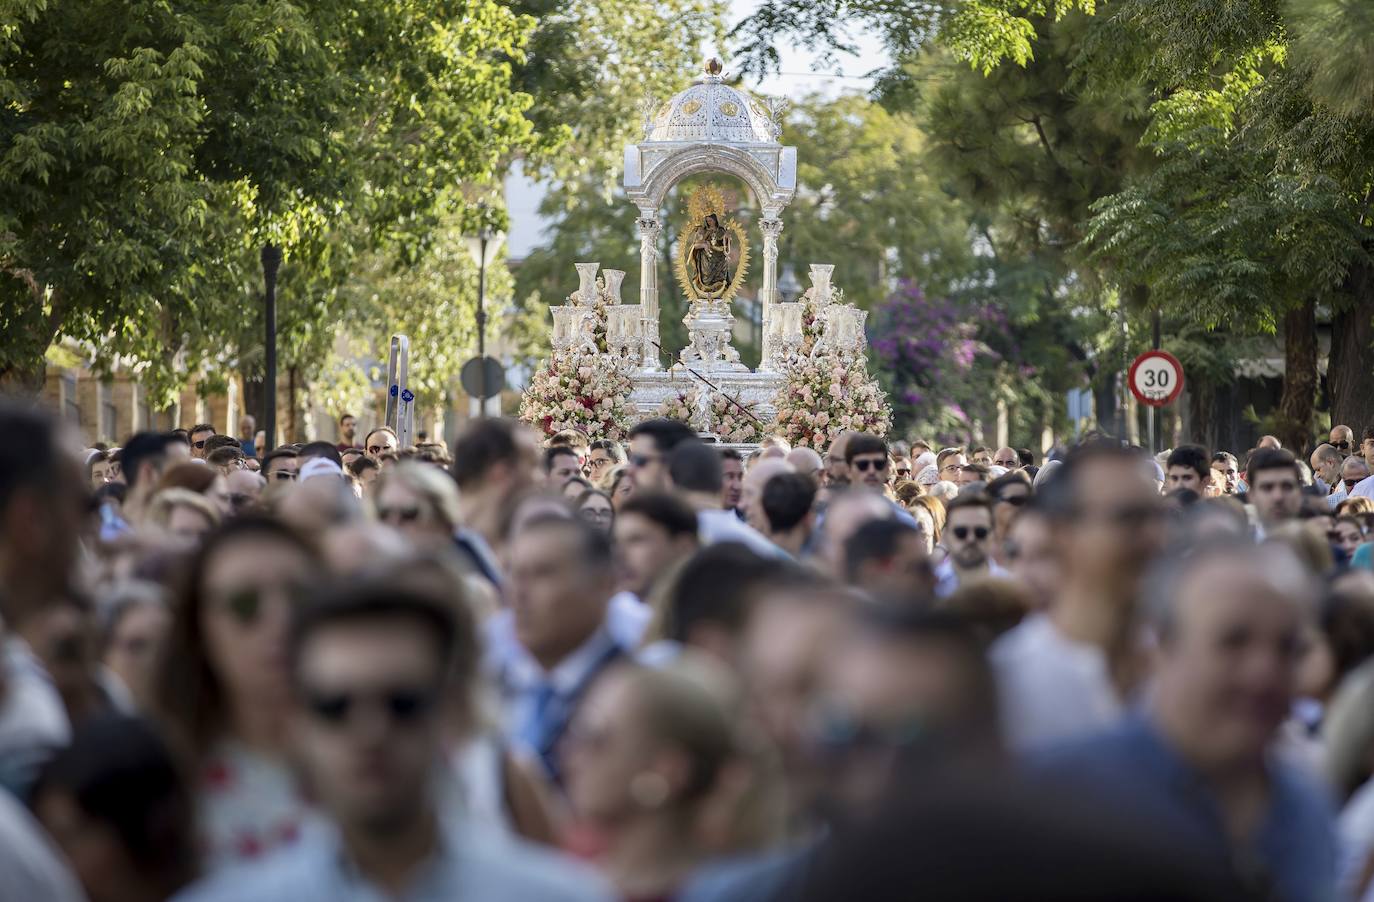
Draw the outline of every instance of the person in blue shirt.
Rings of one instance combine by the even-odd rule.
[[[1144,706],[1111,731],[1047,752],[1033,764],[1042,775],[1111,799],[1142,821],[1227,864],[1238,878],[1266,896],[1290,900],[1335,899],[1337,858],[1331,806],[1323,791],[1274,755],[1275,738],[1290,709],[1302,649],[1301,634],[1317,595],[1314,579],[1295,556],[1281,547],[1230,540],[1161,561],[1144,590],[1156,643],[1153,687]]]

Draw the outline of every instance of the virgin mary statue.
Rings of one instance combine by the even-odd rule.
[[[688,260],[691,285],[700,298],[721,298],[729,288],[731,280],[729,270],[730,234],[720,223],[715,213],[705,215],[703,224],[694,231],[693,240]]]

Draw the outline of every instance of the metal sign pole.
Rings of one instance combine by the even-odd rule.
[[[407,336],[398,334],[391,337],[388,369],[385,424],[396,433],[399,449],[409,448],[413,443],[414,393],[408,388],[409,352],[409,340]]]

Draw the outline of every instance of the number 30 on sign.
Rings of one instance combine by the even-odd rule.
[[[1183,389],[1184,375],[1181,363],[1172,355],[1160,350],[1151,350],[1136,357],[1129,370],[1128,379],[1131,391],[1141,404],[1154,407],[1166,406],[1176,400]]]

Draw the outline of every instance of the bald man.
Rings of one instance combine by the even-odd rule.
[[[794,468],[783,459],[767,458],[754,463],[748,470],[743,479],[741,490],[740,509],[744,514],[746,522],[761,533],[767,534],[769,525],[761,504],[763,488],[772,477],[781,473],[793,472]]]
[[[824,460],[816,451],[810,448],[800,446],[791,450],[786,457],[786,462],[798,472],[809,475],[821,482],[825,465]]]
[[[1008,470],[1017,470],[1021,468],[1019,457],[1015,449],[1008,447],[1003,447],[996,450],[993,459],[993,464],[1004,468]]]
[[[1335,425],[1329,433],[1329,443],[1344,456],[1348,456],[1356,450],[1354,433],[1351,427],[1347,425]]]

